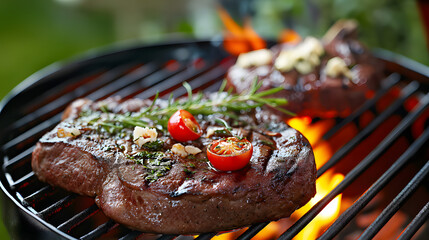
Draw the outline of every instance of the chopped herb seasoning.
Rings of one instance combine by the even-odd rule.
[[[196,172],[197,171],[193,171],[185,167],[184,169],[183,167],[183,170],[186,174],[191,175],[195,174]]]
[[[164,156],[166,155],[162,152],[154,152],[142,151],[133,156],[137,157],[135,158],[138,159],[144,160],[149,159],[158,159],[166,157]]]
[[[151,182],[153,182],[157,180],[168,173],[172,166],[172,160],[166,157],[166,155],[162,152],[154,152],[142,151],[137,154],[133,155],[131,159],[133,159],[137,164],[141,164],[146,169],[147,173],[145,179]]]
[[[148,142],[142,145],[142,147],[148,150],[153,151],[159,151],[163,149],[164,142],[160,140],[157,139],[157,140],[150,142]]]

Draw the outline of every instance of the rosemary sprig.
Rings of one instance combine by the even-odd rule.
[[[234,94],[223,92],[217,92],[218,99],[203,99],[203,94],[199,93],[195,96],[193,96],[191,86],[186,82],[183,84],[188,93],[188,97],[186,101],[182,102],[177,101],[168,105],[168,106],[164,108],[154,107],[149,111],[144,112],[140,117],[147,117],[147,115],[170,116],[179,109],[183,109],[195,114],[209,115],[218,113],[233,116],[235,111],[247,110],[259,107],[265,104],[275,108],[278,110],[290,115],[295,115],[294,113],[278,107],[287,104],[287,100],[283,98],[263,98],[266,96],[277,93],[283,89],[282,87],[273,88],[265,91],[257,92],[257,90],[261,87],[262,83],[255,80],[252,85],[251,89],[247,92],[242,94]],[[153,100],[156,101],[157,97]]]
[[[186,82],[182,83],[188,94],[188,98],[174,102],[171,94],[168,100],[167,106],[163,107],[156,105],[156,101],[158,100],[159,94],[157,93],[151,105],[138,113],[126,115],[114,115],[111,113],[106,113],[114,116],[95,123],[111,132],[135,126],[148,126],[148,122],[143,119],[149,119],[166,129],[167,124],[169,117],[179,109],[184,109],[195,115],[208,115],[219,114],[236,119],[237,111],[247,111],[264,105],[268,105],[282,112],[293,116],[294,114],[284,109],[278,107],[287,104],[287,100],[283,98],[265,98],[266,96],[277,93],[283,89],[282,87],[273,88],[268,90],[257,92],[263,84],[255,79],[251,86],[250,90],[241,94],[233,94],[230,92],[224,92],[225,86],[225,80],[218,93],[207,100],[201,92],[193,95],[191,86]]]

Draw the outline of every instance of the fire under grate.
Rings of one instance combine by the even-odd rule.
[[[118,95],[124,98],[153,98],[158,91],[164,99],[172,93],[176,98],[185,95],[187,91],[181,86],[184,81],[188,82],[194,91],[217,91],[228,68],[234,64],[235,58],[224,52],[220,42],[202,41],[164,44],[123,49],[99,56],[91,56],[60,67],[49,67],[33,75],[5,100],[0,115],[2,173],[0,177],[3,190],[9,199],[5,215],[19,213],[15,224],[8,226],[12,236],[24,236],[41,239],[50,236],[68,239],[191,239],[195,237],[143,233],[126,228],[105,217],[91,198],[76,195],[40,182],[31,170],[31,154],[38,139],[60,121],[62,112],[69,103],[78,98],[84,97],[93,100],[100,100],[110,96]],[[429,68],[385,51],[378,51],[378,55],[388,66],[387,78],[383,80],[383,87],[359,109],[346,118],[336,118],[314,145],[337,140],[339,135],[351,126],[355,127],[355,133],[336,149],[325,163],[318,167],[317,178],[344,163],[356,149],[394,117],[396,122],[375,145],[351,167],[345,167],[344,179],[315,204],[310,210],[276,235],[280,239],[292,239],[318,215],[337,196],[345,193],[350,186],[358,184],[363,175],[400,141],[407,143],[403,151],[395,154],[392,161],[353,201],[320,235],[320,239],[341,238],[344,231],[386,186],[393,185],[392,181],[399,176],[401,171],[408,166],[416,169],[397,192],[393,195],[381,212],[361,233],[358,239],[372,239],[404,204],[416,206],[414,211],[401,231],[399,239],[408,239],[422,232],[428,233],[428,226],[424,225],[428,218],[429,206],[427,195],[429,165],[428,161],[429,117]],[[234,233],[233,239],[252,239],[271,223],[260,223]],[[424,200],[412,201],[417,190],[426,194]],[[210,239],[219,233],[207,233],[198,235],[197,239]],[[308,123],[310,127],[324,122],[324,119],[310,119]],[[34,225],[35,232],[29,226]]]

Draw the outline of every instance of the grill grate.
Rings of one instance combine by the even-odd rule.
[[[165,44],[143,47],[135,47],[100,56],[90,57],[50,71],[36,74],[26,81],[26,86],[7,100],[0,114],[0,126],[8,126],[0,128],[3,137],[1,141],[2,173],[0,177],[3,190],[12,201],[13,205],[43,225],[48,231],[52,231],[67,239],[95,239],[100,238],[134,239],[138,238],[163,240],[189,238],[185,236],[146,234],[128,229],[105,217],[95,204],[93,199],[72,194],[40,182],[31,170],[31,153],[37,140],[60,121],[62,111],[74,99],[84,97],[94,100],[100,100],[113,95],[118,95],[124,98],[152,98],[158,90],[161,98],[173,93],[176,98],[187,93],[181,83],[187,81],[195,91],[217,91],[225,73],[235,60],[223,51],[218,42],[193,42],[189,43]],[[428,121],[424,122],[421,136],[412,136],[411,129],[418,119],[428,115],[429,98],[427,82],[429,78],[428,69],[417,65],[417,70],[401,61],[400,69],[394,62],[385,59],[388,65],[395,65],[388,70],[390,74],[383,82],[383,87],[360,108],[345,119],[336,119],[336,124],[325,133],[320,140],[330,140],[349,124],[355,124],[360,130],[354,137],[337,150],[331,158],[317,172],[318,177],[339,164],[354,150],[391,117],[399,114],[401,118],[398,124],[355,166],[350,170],[339,184],[282,234],[279,239],[292,239],[319,214],[329,202],[348,188],[400,138],[406,135],[410,145],[378,179],[346,210],[336,220],[323,234],[319,239],[331,239],[338,235],[381,190],[408,164],[423,161],[422,167],[362,235],[362,240],[373,237],[427,178],[429,166],[426,159],[421,160],[418,153],[427,147],[429,132]],[[418,214],[405,229],[400,238],[409,239],[419,230],[428,217],[428,204],[423,203]],[[261,223],[251,226],[239,235],[236,239],[251,239],[269,224]],[[398,97],[383,110],[379,111],[376,106],[387,95],[393,91],[398,91]],[[359,120],[366,111],[375,114],[374,119],[364,127],[360,127]],[[416,100],[418,105],[411,110],[404,107],[411,99]],[[196,239],[210,239],[218,233],[200,234]],[[313,123],[317,123],[318,119],[312,119]]]

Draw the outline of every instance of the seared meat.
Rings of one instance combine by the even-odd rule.
[[[112,219],[131,228],[147,232],[174,234],[186,234],[208,232],[232,229],[256,223],[288,217],[291,213],[308,202],[315,193],[315,177],[316,171],[313,153],[309,142],[297,131],[289,127],[278,117],[258,109],[248,114],[243,114],[238,120],[230,121],[234,134],[246,138],[252,142],[254,150],[250,163],[243,169],[231,172],[223,172],[213,169],[207,160],[206,147],[213,139],[220,138],[215,133],[208,138],[206,129],[216,124],[210,117],[197,117],[205,133],[199,140],[182,143],[200,148],[202,152],[194,156],[183,157],[173,154],[170,150],[175,141],[168,134],[158,130],[159,145],[152,148],[144,145],[141,148],[134,143],[131,136],[132,129],[123,129],[119,132],[114,132],[109,126],[93,127],[89,122],[96,116],[97,120],[108,114],[125,114],[138,111],[149,103],[143,100],[133,99],[122,102],[118,99],[110,99],[102,103],[85,100],[77,100],[68,108],[62,122],[40,139],[33,153],[32,167],[39,179],[52,185],[61,187],[69,191],[96,198],[96,203],[105,214]],[[78,134],[58,137],[62,129],[78,129]]]
[[[282,44],[275,46],[271,49],[272,59],[265,62],[261,60],[269,56],[258,56],[253,59],[248,59],[244,63],[253,62],[258,64],[237,64],[231,67],[227,73],[228,87],[232,87],[236,92],[240,93],[248,90],[256,78],[263,83],[261,91],[277,87],[285,88],[273,96],[286,98],[289,102],[284,108],[299,115],[304,115],[320,117],[346,116],[356,109],[367,99],[371,92],[378,89],[383,75],[383,66],[357,39],[357,24],[351,21],[341,21],[334,25],[320,42],[320,49],[307,39],[297,44]],[[310,55],[312,46],[317,54]],[[286,55],[281,52],[288,52]],[[283,61],[278,61],[281,57]]]

